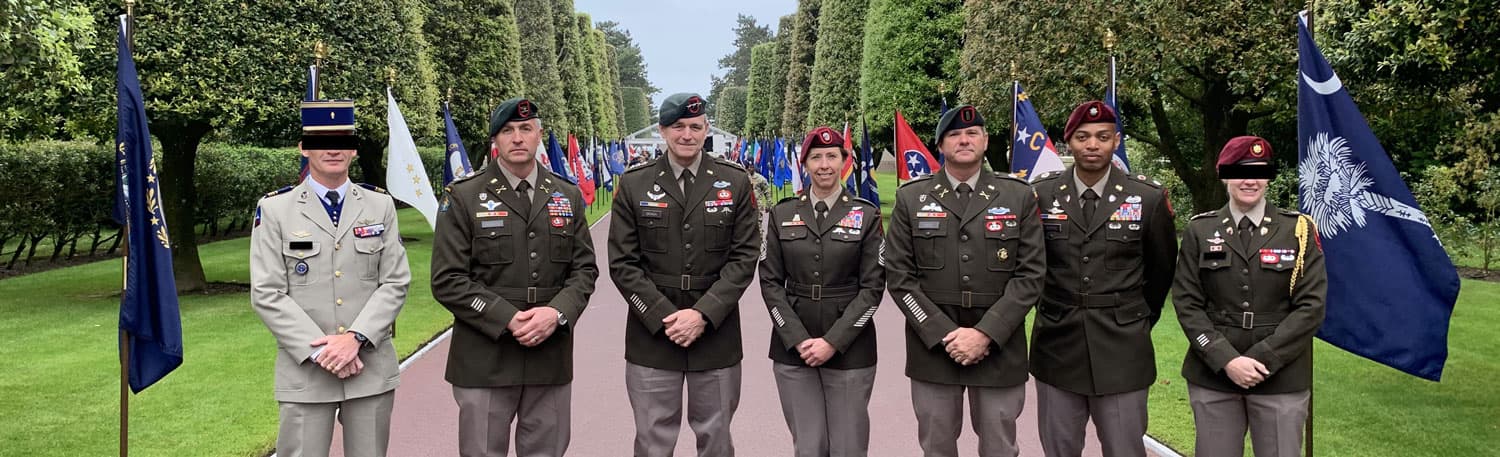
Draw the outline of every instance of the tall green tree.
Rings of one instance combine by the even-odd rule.
[[[770,122],[771,117],[771,94],[781,88],[774,79],[774,67],[777,63],[775,53],[777,42],[767,42],[755,46],[752,50],[751,70],[747,92],[744,124],[736,129],[743,135],[761,138],[771,135]]]
[[[592,21],[587,13],[578,13],[575,24],[580,30],[581,41],[585,43],[582,54],[589,69],[589,87],[593,118],[594,136],[604,138],[617,136],[619,129],[616,123],[614,95],[609,82],[609,72],[607,64],[608,55],[606,49],[603,34],[592,27]]]
[[[721,109],[716,112],[713,117],[713,126],[737,134],[743,134],[737,129],[744,124],[746,100],[746,88],[742,86],[725,86],[715,96],[719,101]]]
[[[793,31],[795,27],[796,14],[781,16],[779,21],[775,43],[774,57],[772,61],[771,86],[765,109],[769,110],[764,134],[770,136],[777,136],[781,134],[782,119],[784,112],[789,65],[788,61],[793,39]]]
[[[359,164],[366,181],[383,181],[384,169],[378,167],[386,139],[385,90],[387,68],[397,71],[396,94],[405,113],[435,113],[437,94],[423,30],[422,5],[415,0],[378,3],[344,0],[305,4],[207,0],[193,3],[149,3],[138,6],[134,47],[151,129],[161,144],[158,169],[172,241],[176,282],[181,291],[201,290],[206,284],[196,245],[197,187],[193,177],[200,143],[210,135],[245,139],[245,132],[258,132],[263,144],[293,144],[300,125],[296,102],[302,97],[314,41],[327,41],[331,54],[325,63],[322,80],[325,96],[356,99],[362,143]],[[113,137],[114,84],[100,81],[69,115],[89,120],[98,139]],[[114,52],[95,52],[85,55],[86,74],[114,79]],[[414,136],[431,138],[437,132],[436,116],[407,116]],[[118,27],[112,13],[96,16],[95,30],[112,31]],[[98,33],[95,49],[114,49],[114,33]],[[102,0],[86,4],[91,11],[118,11],[119,4]],[[288,184],[295,178],[296,156],[286,157]]]
[[[1217,178],[1214,165],[1219,151],[1231,137],[1253,133],[1267,138],[1282,151],[1294,151],[1295,109],[1296,52],[1294,15],[1306,2],[1285,0],[1263,1],[1235,0],[1220,2],[1118,2],[1111,0],[1083,0],[1060,4],[1014,1],[967,1],[960,97],[988,113],[1006,113],[1010,108],[1011,63],[1015,64],[1033,102],[1056,138],[1072,105],[1102,96],[1107,85],[1105,30],[1117,33],[1115,52],[1120,56],[1119,92],[1132,155],[1165,158],[1190,191],[1194,211],[1206,211],[1222,206],[1226,191]],[[1010,144],[1005,130],[992,127],[991,148]],[[1284,168],[1295,160],[1295,154],[1278,154]],[[994,27],[1020,21],[1033,27]]]
[[[807,118],[810,96],[809,90],[816,53],[822,0],[799,0],[787,57],[787,73],[780,136],[788,138],[797,138],[804,132],[803,125]]]
[[[638,87],[623,87],[622,92],[622,110],[625,122],[622,134],[627,135],[646,127],[650,122],[650,111],[649,107],[650,101],[647,97],[644,90]]]
[[[517,26],[522,39],[521,57],[523,78],[526,84],[526,91],[524,96],[536,102],[545,112],[547,129],[563,134],[573,130],[568,112],[561,74],[558,67],[557,27],[567,27],[572,23],[556,24],[556,17],[553,13],[553,0],[515,0]]]
[[[11,0],[0,3],[0,138],[17,140],[67,136],[70,129],[66,128],[67,117],[57,107],[91,91],[98,78],[85,75],[83,53],[98,52],[94,47],[98,33],[110,34],[114,28],[97,31],[92,12],[78,2],[61,0]]]
[[[608,43],[615,48],[617,62],[622,86],[640,88],[649,96],[657,93],[661,90],[649,82],[646,65],[640,47],[634,40],[629,31],[614,21],[600,21],[595,27],[604,32]]]
[[[475,163],[480,155],[487,153],[489,140],[486,136],[489,113],[500,101],[524,93],[520,55],[520,42],[512,0],[432,0],[430,4],[424,29],[430,44],[432,57],[437,70],[437,84],[446,99],[451,89],[450,106],[456,127]]]
[[[623,96],[623,88],[621,84],[616,49],[608,43],[607,38],[600,29],[596,31],[599,35],[604,48],[606,52],[605,65],[608,71],[608,81],[610,88],[612,106],[615,116],[614,124],[617,131],[611,138],[618,138],[631,132],[625,128],[625,120]]]
[[[773,38],[769,26],[758,24],[755,17],[739,14],[736,21],[734,47],[734,51],[720,58],[718,62],[719,68],[726,71],[723,76],[712,76],[710,92],[717,93],[725,86],[747,86],[749,77],[751,60],[751,50],[754,46],[769,41]],[[716,100],[709,99],[708,113],[711,117],[716,109]]]
[[[860,71],[862,58],[865,17],[869,0],[846,0],[825,3],[821,13],[815,61],[812,70],[809,109],[802,127],[804,131],[820,125],[840,125],[846,121],[852,121],[857,114]]]
[[[567,105],[566,110],[554,111],[554,113],[565,113],[572,133],[585,137],[595,134],[592,121],[594,107],[590,99],[587,73],[591,68],[589,57],[583,53],[588,47],[580,41],[585,38],[580,33],[579,28],[573,26],[577,20],[573,0],[552,0],[558,50],[557,63],[563,86],[564,97]]]
[[[942,95],[939,90],[956,90],[964,18],[962,0],[871,0],[865,28],[864,53],[860,75],[860,105],[874,141],[878,140],[882,147],[888,147],[893,137],[894,113],[898,108],[915,131],[925,137],[933,132],[938,121]],[[1007,112],[984,112],[994,120],[1008,117]]]

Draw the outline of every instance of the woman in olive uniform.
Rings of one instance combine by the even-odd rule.
[[[876,372],[876,340],[873,317],[884,291],[884,270],[879,258],[883,235],[878,206],[843,191],[841,171],[850,152],[842,148],[842,135],[827,127],[820,127],[809,133],[802,145],[801,162],[813,182],[807,195],[784,199],[769,211],[766,243],[759,268],[761,289],[775,328],[771,337],[770,356],[785,417],[792,434],[796,457],[861,456],[867,455],[870,423],[867,409]]]
[[[1300,455],[1302,432],[1308,412],[1312,374],[1312,338],[1323,321],[1327,282],[1323,256],[1311,218],[1295,211],[1277,208],[1264,199],[1268,184],[1275,176],[1270,146],[1263,138],[1244,136],[1231,139],[1220,154],[1216,169],[1229,194],[1229,203],[1219,210],[1194,216],[1183,234],[1173,288],[1173,303],[1192,350],[1186,356],[1181,374],[1186,378],[1197,434],[1195,454],[1202,457],[1243,456],[1244,436],[1248,429],[1256,457],[1294,457]]]

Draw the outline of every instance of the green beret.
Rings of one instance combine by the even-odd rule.
[[[494,137],[507,122],[522,121],[540,118],[539,111],[534,103],[524,98],[514,98],[503,101],[491,114],[488,127],[489,137]]]
[[[984,117],[972,105],[961,105],[948,110],[943,114],[936,128],[936,136],[933,142],[941,143],[944,134],[948,131],[965,128],[973,126],[985,126]]]
[[[669,126],[681,119],[691,118],[706,115],[705,102],[699,95],[692,93],[677,93],[665,98],[659,110],[659,126]]]

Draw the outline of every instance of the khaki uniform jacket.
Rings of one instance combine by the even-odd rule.
[[[999,173],[981,172],[969,204],[962,207],[945,171],[911,181],[898,189],[885,256],[889,292],[907,319],[907,377],[932,383],[993,387],[1021,386],[1028,378],[1024,320],[1040,298],[1046,261],[1035,194],[1026,182]],[[982,331],[993,340],[989,356],[972,366],[962,366],[950,359],[941,342],[945,335],[960,327],[971,327]]]
[[[251,235],[250,264],[252,305],[275,338],[279,347],[275,364],[275,399],[282,402],[307,403],[336,402],[380,394],[396,388],[399,382],[398,362],[392,342],[394,323],[405,301],[410,273],[392,199],[387,194],[351,185],[341,208],[341,224],[335,227],[318,197],[303,183],[285,192],[273,192],[258,203],[258,221]],[[368,337],[368,344],[358,352],[364,367],[361,374],[342,380],[308,359],[316,349],[309,344],[322,336],[341,334],[349,330]]]
[[[1192,349],[1186,356],[1181,372],[1188,382],[1214,390],[1248,394],[1270,394],[1296,392],[1310,388],[1312,375],[1312,339],[1324,319],[1327,282],[1323,254],[1316,238],[1316,229],[1310,217],[1267,204],[1263,220],[1250,246],[1241,244],[1228,207],[1193,217],[1182,240],[1173,290],[1174,307]],[[1271,373],[1264,382],[1250,389],[1240,389],[1223,372],[1223,367],[1237,356],[1247,356],[1264,364]]]
[[[495,164],[468,178],[454,181],[445,191],[437,221],[431,267],[433,296],[454,315],[454,328],[445,379],[454,386],[479,388],[527,385],[565,385],[572,380],[573,329],[587,306],[598,275],[593,246],[580,189],[539,165],[528,214],[517,209],[522,200]],[[521,346],[507,328],[516,313],[540,306],[551,306],[567,318],[547,340],[532,348]]]
[[[758,214],[747,172],[735,163],[704,156],[693,187],[683,192],[665,156],[631,169],[620,177],[613,202],[609,244],[611,278],[624,297],[631,317],[626,324],[626,359],[631,363],[657,369],[695,371],[725,368],[735,365],[743,358],[738,302],[754,276],[761,240]],[[668,340],[662,320],[674,312],[690,308],[701,312],[708,323],[704,334],[686,349]]]
[[[821,368],[849,369],[873,366],[877,362],[876,335],[873,317],[884,294],[885,272],[879,261],[883,232],[879,207],[871,202],[846,195],[839,196],[821,225],[817,222],[813,202],[806,196],[786,198],[771,209],[767,231],[767,242],[759,270],[761,291],[775,327],[771,336],[769,357],[779,363],[806,366],[795,347],[809,338],[824,338],[838,351]]]
[[[1093,220],[1086,226],[1083,202],[1076,186],[1074,168],[1041,176],[1033,182],[1041,209],[1048,264],[1045,287],[1032,332],[1031,369],[1037,380],[1080,395],[1110,395],[1148,388],[1157,378],[1151,332],[1159,317],[1172,281],[1178,251],[1174,219],[1163,186],[1140,175],[1129,175],[1117,169],[1110,171]]]

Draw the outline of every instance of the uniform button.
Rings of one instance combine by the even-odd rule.
[[[970,255],[966,254],[962,254],[964,255],[961,255],[961,260],[966,262],[970,260]]]
[[[970,276],[968,275],[963,275],[960,279],[964,282],[966,282],[970,281]]]
[[[683,224],[683,230],[686,231],[690,230],[691,229],[691,225],[689,224]]]
[[[339,326],[337,329],[337,333],[344,333],[346,330],[347,329],[343,326]]]
[[[1247,275],[1249,271],[1248,269],[1242,268],[1241,271],[1241,273]]]
[[[531,272],[530,276],[532,280],[533,279],[537,279],[539,276],[538,272]]]
[[[342,305],[343,301],[342,298],[338,298],[337,300],[336,298],[336,304],[338,305]]]
[[[530,239],[534,239],[536,237],[536,233],[534,232],[529,232],[528,234],[528,238]]]
[[[342,275],[341,271],[337,270],[334,273],[335,277],[341,277]]]
[[[1085,256],[1081,259],[1083,263],[1087,263],[1090,261],[1090,257],[1086,256]]]
[[[1091,278],[1086,276],[1082,278],[1083,283],[1084,282],[1091,282]]]
[[[688,263],[684,265],[684,270],[686,271],[690,271],[692,268],[692,264]]]
[[[1248,301],[1241,303],[1242,308],[1249,308],[1250,305]]]
[[[1250,290],[1250,287],[1247,285],[1242,285],[1241,288],[1241,290],[1246,291]]]
[[[692,248],[692,244],[690,243],[685,243],[684,248],[686,250],[691,250]]]
[[[816,271],[815,270],[812,274],[813,277],[820,277],[820,272]]]
[[[536,259],[538,256],[538,254],[534,251],[529,253],[529,257],[532,259]]]
[[[960,236],[960,240],[963,241],[967,241],[969,237],[968,236],[967,234],[963,234]]]
[[[492,236],[496,235],[496,232],[492,231],[488,233],[490,234],[488,235]]]
[[[814,254],[814,260],[821,260],[821,255],[819,254]]]
[[[341,243],[336,243],[334,247],[336,251],[337,250],[341,249]]]
[[[821,239],[817,238],[814,239],[815,244],[819,244],[821,243]]]

